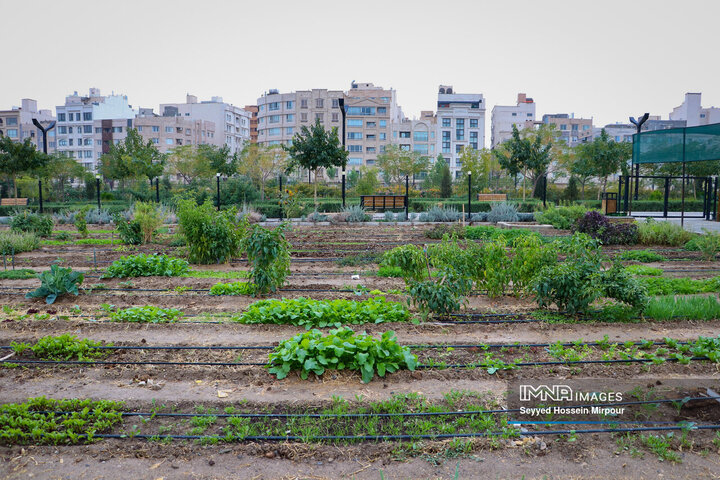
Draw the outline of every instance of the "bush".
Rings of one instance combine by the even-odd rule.
[[[13,255],[11,254],[35,250],[40,247],[40,240],[35,233],[21,232],[16,232],[0,231],[0,254],[5,255]]]
[[[453,208],[433,206],[429,211],[419,214],[419,221],[424,222],[454,222],[461,219],[462,215],[457,209]]]
[[[130,245],[140,245],[143,241],[143,235],[139,223],[134,221],[128,221],[123,215],[116,214],[115,219],[116,228],[121,241],[125,244]]]
[[[504,203],[496,203],[492,204],[491,209],[487,216],[487,221],[492,223],[505,222],[514,222],[518,221],[518,209],[515,204],[503,202]]]
[[[184,260],[163,255],[158,255],[136,254],[138,255],[124,256],[112,263],[107,269],[102,278],[119,278],[149,276],[179,276],[188,272],[188,262]]]
[[[567,230],[571,229],[578,219],[587,213],[588,209],[581,205],[572,205],[574,206],[559,207],[551,206],[543,211],[535,213],[535,220],[542,224],[549,224],[558,229]]]
[[[113,312],[110,316],[111,321],[118,322],[145,323],[171,323],[176,321],[183,313],[181,310],[172,308],[163,308],[152,306],[137,306]]]
[[[607,217],[596,211],[588,212],[576,222],[573,231],[587,234],[594,238],[599,240],[606,245],[631,245],[637,243],[638,237],[638,229],[636,224],[614,224]]]
[[[133,213],[133,218],[132,222],[138,225],[141,236],[142,243],[149,243],[155,234],[157,229],[163,225],[164,221],[164,214],[157,204],[149,202],[138,202],[134,204]]]
[[[514,254],[510,260],[510,265],[509,270],[512,283],[513,292],[517,296],[524,294],[530,293],[534,284],[536,278],[539,273],[544,267],[553,265],[557,263],[557,247],[553,244],[545,246],[538,236],[522,236],[514,239],[512,243],[512,250]],[[489,264],[491,269],[495,265]]]
[[[488,213],[486,212],[482,212],[478,213],[473,213],[471,216],[471,222],[486,222],[487,220]],[[529,214],[532,215],[534,214]]]
[[[418,281],[424,278],[428,268],[427,259],[422,249],[415,245],[408,244],[399,246],[387,251],[383,255],[382,264],[386,266],[399,268],[402,272],[406,283],[412,280]]]
[[[246,230],[247,223],[243,220],[237,220],[235,209],[218,212],[209,201],[200,205],[196,204],[194,200],[180,200],[177,213],[181,232],[186,240],[188,248],[188,257],[190,262],[199,264],[222,263],[228,262],[232,258],[240,255],[241,249],[241,242]]]
[[[465,238],[466,232],[465,227],[460,224],[453,223],[448,225],[446,224],[439,224],[434,226],[430,229],[424,232],[425,237],[432,239],[442,239],[446,235],[457,238]]]
[[[78,272],[73,272],[71,268],[66,268],[60,267],[56,264],[52,264],[50,270],[37,275],[41,282],[41,286],[37,289],[26,294],[25,298],[34,298],[45,297],[46,303],[51,304],[60,296],[69,293],[78,296],[78,285],[83,282],[84,276]]]
[[[720,234],[704,229],[704,234],[696,236],[694,239],[695,244],[705,260],[710,261],[714,260],[720,251]]]
[[[408,292],[412,302],[421,313],[425,320],[430,313],[438,315],[448,315],[459,310],[465,301],[465,296],[470,290],[472,286],[471,280],[456,273],[451,271],[446,271],[439,276],[438,280],[410,281],[408,288]]]
[[[275,291],[283,285],[286,278],[289,274],[290,256],[289,250],[290,246],[284,235],[287,224],[283,224],[274,229],[267,229],[258,225],[253,225],[249,233],[242,243],[243,248],[247,254],[249,264],[251,268],[250,277],[256,287],[258,293],[263,294]]]
[[[511,241],[517,238],[528,236],[534,236],[540,238],[540,235],[536,232],[524,229],[504,229],[494,226],[479,225],[481,226],[467,226],[465,230],[465,237],[471,239],[490,240],[494,240],[502,237],[508,241]]]
[[[328,216],[320,213],[316,210],[309,214],[305,220],[311,222],[324,222],[328,221]]]
[[[19,232],[33,233],[41,237],[49,237],[52,233],[53,224],[54,224],[52,217],[45,215],[43,215],[25,212],[16,214],[12,219],[10,225],[12,231]]]
[[[370,220],[371,216],[367,214],[363,206],[357,205],[348,206],[342,210],[342,218],[344,218],[344,221],[351,223],[365,222]]]
[[[647,250],[629,250],[621,253],[618,257],[621,260],[637,261],[643,263],[661,262],[666,260],[665,257],[655,252]]]
[[[254,295],[257,290],[254,284],[247,282],[236,281],[238,282],[218,283],[212,286],[209,292],[210,295]]]
[[[315,329],[298,335],[281,343],[269,356],[270,367],[269,371],[279,379],[285,378],[290,371],[300,370],[301,379],[307,379],[310,372],[320,376],[327,370],[360,370],[364,384],[370,382],[376,372],[380,377],[404,368],[414,370],[417,364],[417,358],[409,349],[398,344],[392,331],[385,332],[379,340],[363,333],[355,335],[353,330],[349,328],[330,330],[329,335],[323,336],[321,331]]]
[[[638,231],[639,239],[640,243],[646,245],[657,245],[682,246],[686,243],[693,237],[692,233],[684,230],[682,226],[665,221],[656,221],[649,217],[645,222],[640,223]]]
[[[322,327],[356,324],[394,322],[401,322],[409,320],[410,315],[406,307],[399,303],[386,301],[384,297],[376,297],[361,301],[357,301],[341,299],[333,300],[315,300],[302,298],[278,300],[274,299],[256,301],[242,314],[232,320],[247,324],[283,324],[303,326],[307,329],[314,327]]]

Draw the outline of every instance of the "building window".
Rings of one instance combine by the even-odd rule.
[[[477,128],[478,126],[478,119],[470,119],[469,122],[470,122],[469,124],[470,128]]]
[[[301,108],[308,108],[308,103],[307,99],[301,99]]]
[[[58,142],[58,146],[63,147],[67,146],[68,144],[67,140],[63,139],[60,139]]]
[[[7,132],[7,136],[11,138],[17,138],[18,136],[18,129],[8,129]]]
[[[442,127],[451,127],[451,119],[449,118],[443,118],[442,121]]]
[[[381,101],[384,103],[389,103],[390,99],[389,97],[381,97]]]
[[[286,117],[286,121],[289,122],[294,122],[294,114],[287,114]]]
[[[517,115],[517,113],[516,112],[512,112],[511,116],[516,117]]]
[[[355,106],[347,108],[347,115],[376,115],[376,107],[366,107]]]
[[[293,109],[293,101],[287,101],[286,104],[286,109],[290,110]]]
[[[348,151],[351,152],[362,152],[362,145],[348,145]]]
[[[167,126],[165,128],[165,133],[173,133],[174,131],[173,127]]]
[[[85,146],[92,146],[92,138],[85,138],[83,143],[84,143]]]
[[[332,113],[332,122],[338,122],[339,120],[339,114],[337,113]]]
[[[83,120],[86,121],[91,121],[93,120],[92,116],[92,112],[83,112]]]
[[[385,120],[380,120],[379,123],[380,128],[386,128],[387,126],[387,121]]]
[[[152,132],[159,132],[159,126],[152,126]]]
[[[324,114],[322,113],[316,113],[315,116],[315,120],[318,121],[323,122],[324,120]]]
[[[413,133],[413,140],[416,142],[427,142],[428,140],[428,132],[416,131],[414,132]]]
[[[58,126],[58,133],[61,134],[67,134],[67,127],[65,126]]]
[[[700,114],[700,118],[706,118],[706,114]]]
[[[122,133],[122,127],[113,127],[112,130],[113,133]]]
[[[73,133],[73,127],[71,126],[69,127],[68,128],[68,133],[71,134]]]
[[[66,120],[66,114],[64,113],[58,113],[58,122],[65,122]]]
[[[377,109],[377,113],[380,114],[387,114],[387,108],[385,107],[378,107]]]
[[[463,145],[457,144],[455,146],[455,152],[456,154],[460,153],[463,147]]]
[[[366,139],[369,140],[376,140],[376,135],[374,134],[368,134],[367,136],[366,134]]]
[[[366,153],[375,153],[376,151],[376,147],[366,147]]]
[[[269,118],[268,123],[279,123],[280,121],[280,115],[270,115]]]
[[[415,153],[416,152],[422,154],[427,154],[428,152],[428,145],[426,144],[416,144],[413,149]]]
[[[405,151],[410,151],[411,145],[407,144],[401,144],[400,146],[400,150]]]
[[[317,98],[316,101],[316,108],[324,108],[324,99],[320,98]]]
[[[332,108],[339,108],[339,99],[332,99]]]
[[[144,127],[140,126],[137,126],[136,129],[138,132],[142,132],[143,131],[142,128]]]
[[[457,128],[456,131],[456,140],[458,141],[462,141],[465,139],[464,136],[464,128]]]
[[[363,120],[357,119],[348,119],[347,122],[347,126],[350,127],[362,127],[363,125]]]
[[[69,146],[73,146],[74,144],[74,139],[70,138],[72,139],[69,139]],[[8,135],[11,136],[13,135]]]
[[[268,135],[271,136],[280,136],[281,134],[281,129],[279,128],[272,128],[268,129]]]
[[[582,130],[585,131],[590,129],[590,125],[583,125],[583,126]]]
[[[366,122],[366,127],[369,128],[376,128],[376,122]]]
[[[409,131],[400,131],[399,133],[399,137],[402,138],[411,138],[411,132]]]
[[[151,139],[153,144],[159,144],[159,138],[156,137]]]
[[[264,110],[265,105],[264,107],[264,105],[260,105],[259,108],[259,112],[263,112]]]
[[[578,131],[578,125],[576,124],[572,124],[571,126],[571,130],[574,131]]]
[[[167,138],[166,141],[166,145],[172,145],[174,144],[174,140],[171,138]]]
[[[293,133],[293,127],[286,127],[286,135],[291,135],[292,137]]]
[[[96,140],[96,145],[98,146],[102,146],[102,140],[98,140],[100,139]]]
[[[379,139],[382,140],[386,140],[387,136],[387,134],[383,132],[381,133],[379,133]]]
[[[302,114],[301,112],[301,120],[302,122],[306,122],[307,120],[307,113],[303,112]]]
[[[567,130],[567,125],[565,124],[561,124],[560,126],[560,130],[563,131]]]
[[[86,150],[88,151],[84,151],[84,158],[92,158],[92,151],[90,150]]]
[[[531,117],[534,115],[531,113],[527,113],[527,117]]]
[[[95,133],[97,134],[101,134],[102,132],[102,128],[100,127],[96,127],[95,129]]]
[[[276,111],[280,109],[280,102],[272,102],[268,104],[268,110],[271,111]]]
[[[362,158],[352,157],[350,158],[348,158],[348,165],[362,165]]]
[[[362,132],[348,132],[347,134],[347,138],[351,140],[356,140],[354,139],[361,140],[362,138]]]

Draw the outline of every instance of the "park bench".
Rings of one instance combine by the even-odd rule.
[[[404,209],[406,206],[406,197],[403,195],[362,195],[360,198],[360,202],[361,206],[368,210]]]
[[[27,206],[28,204],[28,198],[4,198],[0,199],[0,206]]]
[[[478,193],[478,201],[507,201],[507,194],[488,194]]]

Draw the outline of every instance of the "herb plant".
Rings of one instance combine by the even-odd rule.
[[[70,360],[87,361],[98,358],[103,358],[112,351],[108,349],[99,349],[95,347],[102,346],[102,342],[96,342],[86,339],[81,340],[74,336],[68,334],[64,334],[59,336],[47,336],[40,339],[32,346],[25,343],[18,343],[12,342],[11,346],[15,352],[19,354],[28,349],[32,351],[35,357],[47,360]]]
[[[163,308],[152,306],[137,306],[124,309],[111,313],[110,317],[112,321],[117,322],[148,323],[171,323],[176,321],[183,313],[181,310],[172,308]]]
[[[184,260],[163,255],[158,255],[136,254],[138,255],[124,256],[112,263],[107,269],[102,278],[120,278],[146,276],[178,276],[187,273],[189,267],[188,262]]]
[[[247,282],[236,281],[238,282],[221,283],[217,283],[210,288],[209,295],[252,295],[256,293],[256,288],[254,284]]]

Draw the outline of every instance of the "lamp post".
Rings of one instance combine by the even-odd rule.
[[[100,181],[101,177],[99,173],[95,175],[96,181],[96,195],[97,201],[98,213],[99,213],[101,209],[100,188]]]
[[[638,121],[633,117],[629,118],[630,122],[636,126],[636,133],[639,135],[641,132],[642,125],[647,121],[649,117],[649,113],[646,112],[643,116],[638,118]],[[639,163],[635,165],[635,178],[636,176],[635,185],[634,200],[637,201],[639,194],[639,170],[640,166]],[[625,186],[628,188],[629,184]]]
[[[218,172],[219,173],[216,173],[217,193],[217,210],[220,211],[220,175],[222,175]]]
[[[344,168],[343,168],[342,173],[341,184],[342,200],[342,204],[343,210],[346,206],[346,172]]]
[[[469,223],[471,220],[471,204],[472,192],[471,171],[468,171],[468,208],[467,219]]]
[[[35,126],[43,133],[43,151],[46,156],[47,154],[47,144],[48,146],[47,136],[48,132],[55,127],[56,123],[54,120],[50,122],[47,127],[43,127],[41,123],[37,119],[33,118],[32,121]],[[42,182],[42,179],[38,179],[39,193],[39,213],[43,214]]]
[[[156,177],[155,188],[156,186],[156,202],[159,203],[160,203],[159,186],[159,177]]]
[[[342,117],[342,142],[343,150],[347,149],[346,148],[346,112],[344,104],[344,98],[338,99],[338,104],[340,108]],[[342,204],[343,210],[346,206],[346,182],[346,168],[343,164],[341,183],[342,200]]]

